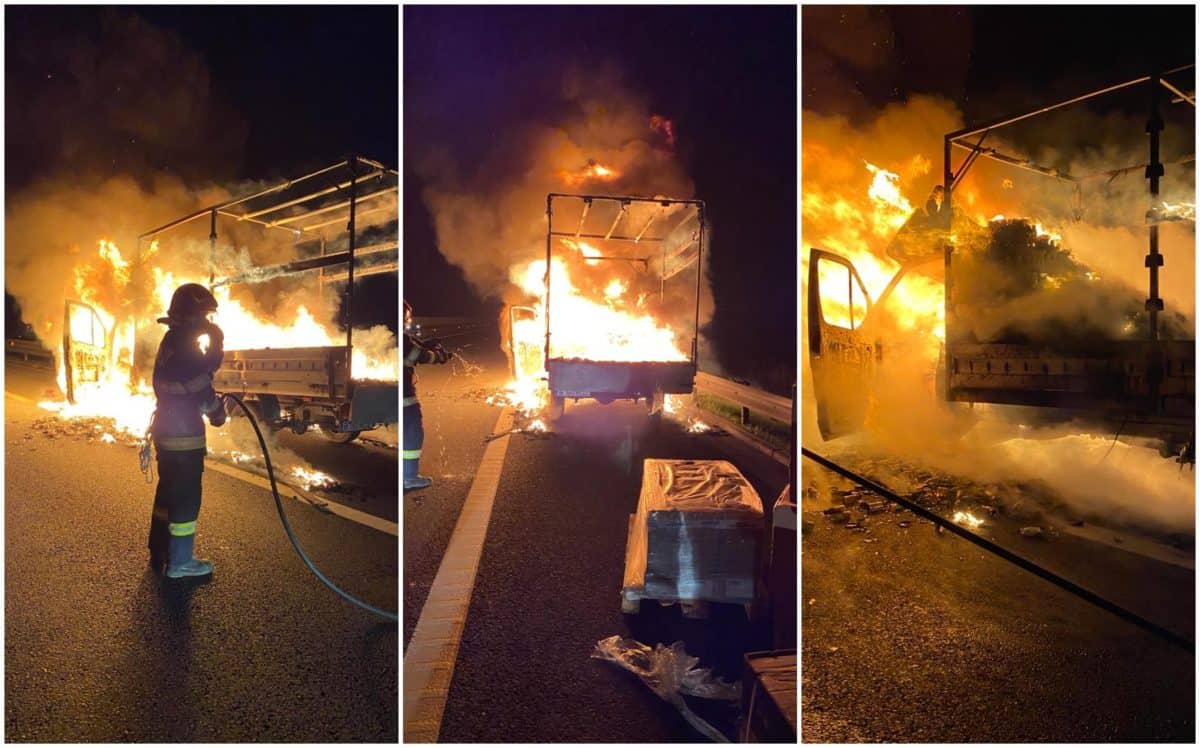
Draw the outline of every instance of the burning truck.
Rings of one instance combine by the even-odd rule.
[[[938,397],[949,402],[1023,406],[1054,420],[1073,420],[1099,430],[1160,438],[1163,452],[1194,463],[1195,356],[1194,318],[1165,306],[1160,291],[1160,226],[1189,226],[1194,253],[1194,202],[1164,203],[1159,194],[1165,166],[1160,142],[1162,97],[1174,95],[1173,104],[1196,104],[1166,77],[1188,68],[1147,76],[1054,105],[945,134],[943,182],[925,207],[914,209],[899,193],[896,175],[867,163],[875,177],[870,195],[895,230],[887,247],[888,258],[900,267],[873,299],[859,270],[879,273],[876,257],[811,248],[807,260],[807,344],[820,433],[827,440],[859,431],[868,417],[877,373],[886,363],[901,332],[913,333],[937,366],[932,376]],[[980,157],[1072,186],[1077,202],[1088,182],[1140,171],[1149,181],[1146,296],[1137,294],[1129,276],[1107,278],[1074,257],[1059,235],[1028,219],[978,217],[974,194],[965,190],[962,180]],[[1148,161],[1081,177],[982,146],[993,130],[1106,93],[1149,86],[1150,101]],[[805,195],[806,210],[835,210],[817,200]],[[1170,160],[1172,168],[1194,164],[1194,154]],[[956,169],[951,157],[956,148],[967,152]],[[962,191],[968,197],[959,204],[953,198]]]
[[[507,390],[508,399],[530,415],[546,412],[552,421],[563,415],[567,400],[593,399],[606,405],[620,399],[646,402],[652,417],[662,413],[668,396],[691,393],[696,372],[705,226],[702,200],[552,193],[547,195],[546,257],[515,268],[511,278],[534,303],[509,307],[502,321],[514,378]]]
[[[139,437],[150,420],[155,400],[147,381],[161,329],[154,321],[180,283],[196,282],[212,288],[221,305],[213,320],[225,331],[225,358],[213,381],[217,391],[240,394],[265,424],[304,433],[314,426],[332,440],[346,443],[363,431],[397,423],[399,358],[395,336],[384,326],[355,330],[351,324],[356,279],[398,271],[398,172],[365,157],[354,157],[294,179],[269,185],[194,212],[141,234],[132,260],[125,260],[115,242],[99,242],[99,262],[78,266],[74,286],[76,298],[66,300],[59,379],[67,404],[43,404],[63,414],[113,417],[119,430]],[[266,307],[254,308],[260,296],[295,321],[280,325]],[[343,334],[325,320],[336,316],[340,308],[347,321]],[[255,258],[266,256],[287,261],[261,264]],[[250,292],[234,296],[237,287],[251,287]]]

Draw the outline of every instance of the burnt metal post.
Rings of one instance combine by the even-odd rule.
[[[351,176],[349,187],[350,197],[348,231],[349,235],[348,244],[348,262],[346,296],[347,331],[346,336],[347,358],[347,380],[351,380],[352,358],[352,340],[353,318],[352,314],[353,292],[355,262],[354,258],[355,244],[356,194],[357,182],[356,157],[352,155],[348,161]]]
[[[699,233],[697,246],[698,248],[696,261],[697,273],[694,324],[694,331],[692,343],[692,360],[694,367],[698,368],[698,335],[700,298],[703,269],[703,244],[704,236],[705,204],[701,201],[698,205]]]
[[[68,403],[75,404],[73,377],[71,334],[71,302],[68,298],[64,305],[64,323],[62,344],[63,356],[63,367],[65,375],[65,393]]]
[[[212,287],[215,280],[216,254],[216,250],[217,232],[216,228],[217,222],[217,209],[211,209],[210,222],[210,259],[209,257],[210,273],[209,286]]]
[[[1159,181],[1165,171],[1160,159],[1160,133],[1164,128],[1164,123],[1159,112],[1159,101],[1160,89],[1159,74],[1156,72],[1150,76],[1151,88],[1150,114],[1146,127],[1149,138],[1150,155],[1145,175],[1149,181],[1152,209],[1159,194]],[[1149,316],[1149,334],[1151,342],[1159,339],[1158,315],[1164,308],[1163,300],[1159,296],[1159,269],[1164,263],[1164,258],[1159,252],[1159,228],[1156,220],[1149,227],[1149,252],[1145,259],[1145,264],[1149,272],[1149,296],[1144,304]]]
[[[953,135],[947,135],[944,140],[943,202],[939,214],[944,213],[946,217],[946,227],[947,232],[944,249],[944,345],[949,346],[952,341],[951,329],[952,319],[951,309],[952,279],[951,269],[952,251],[951,229],[952,225],[952,193],[954,185],[954,176],[952,168],[952,147]],[[948,354],[946,360],[946,365],[950,366]]]
[[[324,267],[319,269],[318,290],[318,299],[323,301],[323,290],[325,283],[325,277]],[[322,258],[326,253],[326,241],[324,235],[322,235],[319,240],[319,253]]]
[[[550,305],[549,301],[551,272],[551,239],[553,226],[552,221],[552,204],[553,194],[548,194],[546,208],[547,226],[546,249],[546,263],[544,280],[545,286],[545,297],[543,309],[546,320],[545,345],[544,352],[544,366],[548,370],[548,366],[550,346]]]

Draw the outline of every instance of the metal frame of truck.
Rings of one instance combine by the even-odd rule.
[[[259,277],[276,277],[318,271],[320,288],[331,282],[346,281],[344,292],[347,321],[352,319],[354,279],[398,270],[398,239],[366,246],[358,246],[356,218],[389,209],[378,198],[399,194],[398,171],[360,155],[352,157],[305,175],[197,211],[139,235],[136,268],[142,268],[144,245],[177,228],[207,216],[210,226],[209,285],[251,282]],[[235,350],[228,350],[213,383],[218,390],[241,393],[272,426],[289,426],[300,434],[315,424],[336,441],[350,441],[362,431],[398,422],[398,383],[354,379],[352,369],[353,330],[348,321],[345,346]],[[219,279],[216,264],[219,219],[247,222],[268,230],[289,232],[299,240],[319,241],[318,255]],[[346,237],[346,251],[325,253],[329,238],[317,230],[344,223],[346,229],[332,238]],[[396,251],[397,260],[360,267],[361,257]],[[344,264],[345,270],[331,273],[326,269]]]
[[[545,364],[551,398],[549,416],[555,419],[563,413],[566,399],[593,398],[605,405],[619,399],[646,400],[652,414],[660,414],[665,394],[689,394],[692,390],[697,367],[699,304],[705,225],[705,205],[701,200],[551,193],[547,197],[546,272],[546,303]],[[557,358],[551,357],[551,316],[553,308],[550,278],[554,238],[586,239],[603,243],[621,242],[638,246],[643,243],[659,245],[663,266],[660,279],[660,293],[668,277],[665,264],[670,260],[682,257],[671,276],[695,264],[697,274],[690,359],[682,362],[645,361],[641,362],[615,362]],[[649,231],[661,217],[664,209],[677,205],[689,206],[695,209],[699,228],[692,240],[672,249],[672,256],[668,258],[664,239],[671,233],[653,234]],[[554,200],[582,201],[582,213],[574,231],[554,230]],[[633,203],[657,204],[658,208],[633,236],[615,234]],[[585,223],[595,203],[615,203],[619,209],[604,233],[584,233]],[[648,266],[649,257],[627,257],[606,253],[591,260],[640,262]],[[690,219],[690,212],[686,211],[677,226]],[[694,258],[686,255],[693,245],[697,248]]]
[[[1155,434],[1174,444],[1195,442],[1195,341],[1159,341],[1158,315],[1165,308],[1158,292],[1158,274],[1164,258],[1158,251],[1158,224],[1167,218],[1153,213],[1149,215],[1148,291],[1149,335],[1146,341],[1110,341],[1083,356],[1050,347],[971,342],[960,333],[952,304],[954,246],[944,225],[945,350],[939,373],[947,401],[1060,408],[1108,424],[1119,424],[1123,433]],[[1074,185],[1078,197],[1083,181],[1145,169],[1152,199],[1157,196],[1165,167],[1160,157],[1159,134],[1164,127],[1159,106],[1164,89],[1177,97],[1171,102],[1195,105],[1195,93],[1188,94],[1164,77],[1195,68],[1192,64],[1162,73],[1155,73],[1028,112],[1000,118],[944,135],[943,212],[949,220],[954,190],[980,156]],[[1091,98],[1149,83],[1149,162],[1079,177],[982,147],[989,134],[999,128]],[[879,341],[869,341],[851,321],[851,330],[826,323],[820,310],[819,260],[830,260],[849,268],[851,310],[856,282],[869,310],[881,306],[911,266],[903,265],[873,304],[851,263],[834,254],[813,248],[810,255],[808,320],[810,356],[817,395],[819,428],[827,439],[858,430],[867,409],[860,395],[868,383],[867,372],[883,353]],[[969,152],[956,170],[951,156],[954,146]],[[855,388],[833,387],[834,380],[853,383]],[[1194,154],[1173,162],[1177,164],[1194,162]]]

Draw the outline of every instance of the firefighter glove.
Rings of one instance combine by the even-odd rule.
[[[224,334],[221,328],[214,323],[206,321],[202,326],[202,333],[209,335],[209,350],[223,351]]]
[[[215,427],[221,427],[226,421],[226,412],[224,406],[224,401],[218,396],[214,396],[214,399],[204,408],[210,424]]]

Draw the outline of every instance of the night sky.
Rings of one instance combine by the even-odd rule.
[[[885,105],[922,93],[944,96],[955,103],[970,123],[1038,107],[1146,74],[1157,64],[1164,70],[1195,62],[1195,6],[1073,6],[805,6],[802,11],[801,107],[825,114],[844,114],[853,118],[869,115]]]
[[[422,315],[492,315],[499,302],[480,299],[439,253],[431,218],[421,196],[424,186],[414,166],[415,158],[434,144],[450,147],[466,163],[506,144],[507,128],[543,114],[549,125],[556,119],[536,93],[560,83],[564,68],[618,67],[627,85],[646,97],[654,111],[674,121],[678,155],[695,186],[695,196],[706,201],[712,229],[710,276],[716,307],[708,333],[726,373],[749,377],[770,388],[786,392],[795,379],[796,329],[796,9],[792,7],[548,7],[502,8],[411,6],[404,8],[404,243],[405,294]]]
[[[398,8],[383,6],[361,7],[140,7],[134,8],[6,6],[6,190],[11,196],[43,174],[118,172],[142,176],[169,171],[191,185],[288,178],[356,153],[398,166]],[[355,324],[395,323],[396,278],[379,275],[356,284]]]

